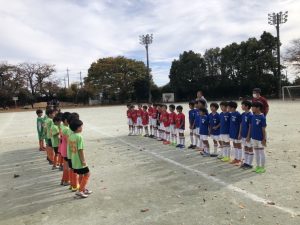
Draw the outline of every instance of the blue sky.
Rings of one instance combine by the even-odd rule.
[[[193,50],[202,54],[207,48],[216,47],[222,47],[233,42],[245,40],[249,37],[258,37],[265,30],[275,34],[275,28],[267,24],[267,14],[271,12],[284,11],[289,11],[288,22],[282,26],[281,31],[283,50],[292,39],[300,38],[300,0],[205,0],[77,0],[14,0],[10,1],[0,0],[0,61],[5,61],[9,63],[20,63],[24,61],[50,63],[56,65],[57,72],[56,77],[62,80],[65,76],[68,67],[72,81],[78,81],[80,70],[85,76],[91,63],[101,57],[122,55],[140,60],[145,60],[145,48],[139,44],[139,34],[153,33],[155,39],[150,47],[150,63],[153,73],[154,81],[160,86],[165,84],[169,81],[168,76],[171,63],[182,52],[186,50]],[[296,76],[289,69],[289,76],[292,80]]]

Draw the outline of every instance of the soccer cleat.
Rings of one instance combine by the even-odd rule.
[[[62,187],[64,185],[64,181],[61,181],[60,184]]]
[[[75,192],[79,190],[80,186],[79,185],[76,187],[72,187],[71,190],[73,192]]]
[[[218,154],[214,153],[209,155],[211,156],[209,157],[218,157]]]
[[[182,145],[178,144],[177,143],[176,148],[178,148]]]
[[[224,158],[222,155],[218,155],[217,158],[217,159],[221,159],[220,160]]]
[[[193,147],[192,143],[188,148],[188,149],[192,149]]]
[[[74,194],[77,196],[81,198],[87,198],[88,196],[88,194],[86,194],[83,192],[78,191]]]
[[[66,181],[64,181],[63,184],[63,186],[67,186],[71,184],[70,183]]]
[[[184,145],[180,145],[179,147],[180,149],[184,149],[186,147]]]
[[[89,195],[93,193],[91,190],[85,189],[84,192],[84,194]]]
[[[59,168],[57,166],[53,166],[52,169],[53,170],[55,170]]]
[[[266,169],[264,167],[260,167],[257,171],[256,169],[256,173],[261,174],[266,172]]]
[[[223,162],[229,162],[230,160],[230,158],[228,157],[224,157],[220,160]]]
[[[210,157],[210,153],[204,152],[202,154],[203,157]]]
[[[197,147],[198,146],[194,145],[193,144],[192,149],[196,149]]]
[[[257,166],[251,171],[254,172],[255,172],[259,170],[260,168],[261,167]]]

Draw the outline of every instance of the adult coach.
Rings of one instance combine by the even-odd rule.
[[[196,101],[200,100],[204,100],[205,102],[205,108],[207,108],[207,101],[203,95],[203,93],[201,90],[197,92],[197,98],[195,99]]]
[[[269,111],[269,107],[267,99],[265,97],[261,96],[261,89],[259,88],[254,88],[253,91],[253,96],[252,103],[257,102],[261,102],[263,105],[262,112],[265,116],[267,115]]]

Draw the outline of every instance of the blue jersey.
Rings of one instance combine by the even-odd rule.
[[[263,139],[263,135],[262,128],[266,127],[267,126],[266,121],[266,116],[265,118],[264,114],[256,115],[255,114],[252,116],[251,125],[251,138],[255,140],[262,141]]]
[[[241,119],[241,114],[237,111],[230,113],[230,126],[229,135],[231,139],[238,139],[240,129]]]
[[[195,117],[196,113],[195,109],[191,109],[190,111],[189,109],[189,121],[191,128],[191,129],[195,129]]]
[[[204,115],[202,116],[201,114],[200,119],[200,135],[208,135],[209,133],[208,126],[209,128],[209,119],[208,115]]]
[[[200,128],[200,113],[199,109],[195,109],[195,126],[196,128]]]
[[[209,123],[211,130],[211,135],[220,135],[220,127],[216,129],[213,129],[213,127],[218,126],[220,123],[220,117],[219,113],[214,113],[216,114],[210,113],[209,116]]]
[[[230,118],[230,113],[228,112],[221,112],[220,115],[220,134],[229,134]]]
[[[252,113],[250,112],[244,112],[243,114],[242,112],[241,118],[242,116],[241,121],[242,119],[241,126],[241,134],[242,138],[247,138],[248,134],[248,131],[251,124],[252,117]]]

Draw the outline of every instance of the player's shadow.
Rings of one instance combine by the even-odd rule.
[[[45,152],[40,152],[35,149],[21,149],[23,150],[18,150],[6,152],[0,154],[0,198],[1,202],[0,207],[0,217],[2,220],[9,219],[15,216],[19,216],[31,214],[39,210],[39,211],[53,205],[71,201],[73,200],[72,195],[67,187],[60,186],[60,181],[62,172],[57,170],[51,170],[51,167],[46,160],[46,156]]]
[[[251,169],[245,170],[231,164],[222,162],[216,158],[212,157],[204,157],[194,150],[186,149],[184,151],[177,149],[172,146],[165,146],[159,143],[156,145],[153,145],[158,142],[155,140],[137,137],[120,136],[120,138],[133,145],[134,146],[138,146],[138,148],[133,148],[128,145],[130,152],[136,152],[137,156],[133,158],[140,160],[144,160],[144,157],[157,157],[158,159],[157,163],[152,162],[138,165],[150,173],[152,173],[156,181],[162,184],[167,184],[172,186],[172,182],[176,186],[178,183],[178,178],[189,183],[191,179],[196,183],[199,179],[199,184],[201,184],[205,181],[211,181],[215,183],[219,183],[219,185],[212,185],[208,187],[211,192],[222,188],[227,185],[233,185],[236,183],[246,179],[247,182],[251,183],[251,178],[258,175],[253,173]],[[168,166],[164,166],[165,163],[171,165],[177,173],[175,174],[169,173],[170,167]],[[144,148],[148,151],[140,151],[139,148],[142,149]],[[191,178],[196,176],[200,179]],[[124,146],[124,151],[127,146]]]

